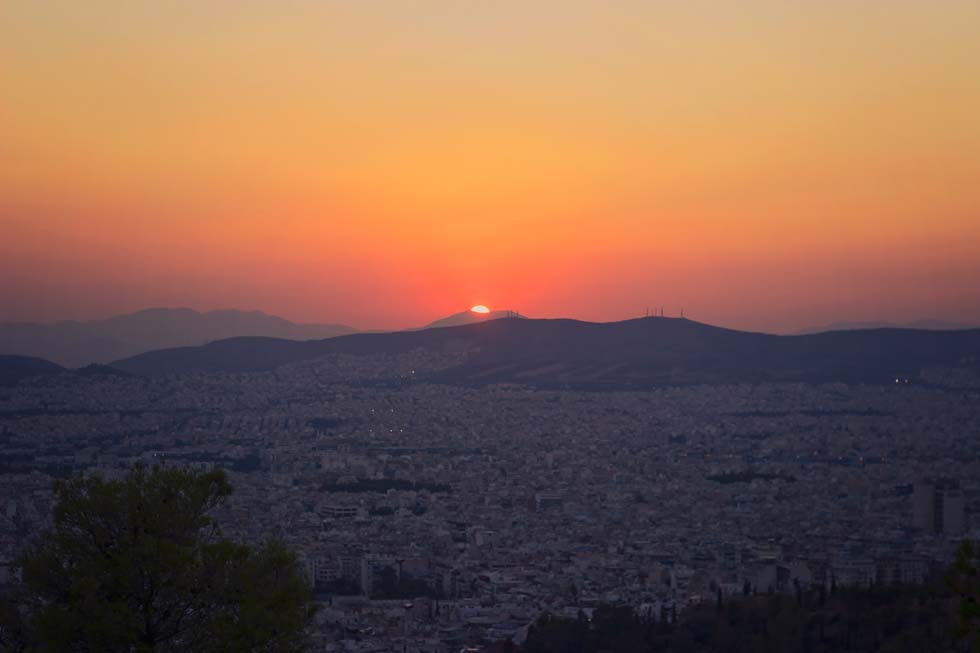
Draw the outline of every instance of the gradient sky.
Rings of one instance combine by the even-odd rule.
[[[510,1],[240,0],[128,2],[28,0],[0,4],[0,320],[95,318],[150,306],[260,309],[298,321],[337,321],[368,329],[413,326],[478,303],[539,315],[611,321],[641,314],[647,305],[732,327],[785,331],[847,319],[910,320],[929,317],[980,323],[980,2],[968,1]]]

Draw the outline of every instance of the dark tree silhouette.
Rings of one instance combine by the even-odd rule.
[[[591,621],[559,618],[552,616],[542,617],[531,627],[524,650],[528,653],[769,653],[776,651],[798,651],[808,653],[843,653],[847,651],[874,653],[966,653],[965,643],[956,640],[952,632],[954,595],[940,579],[932,579],[926,584],[868,588],[840,588],[820,606],[818,589],[802,589],[803,598],[789,594],[759,595],[727,600],[720,610],[709,601],[686,609],[677,615],[666,609],[661,612],[659,623],[651,623],[624,606],[600,606],[594,610]]]
[[[20,560],[23,584],[8,603],[1,633],[8,634],[7,648],[43,651],[262,651],[279,652],[303,650],[312,610],[309,590],[298,570],[294,555],[276,541],[255,549],[225,539],[210,514],[233,492],[222,470],[203,473],[187,469],[137,466],[122,480],[104,480],[97,476],[78,477],[57,483],[52,531],[41,535]]]
[[[956,559],[948,578],[950,586],[959,600],[959,620],[956,633],[958,637],[969,643],[972,651],[980,652],[980,547],[968,540],[962,543],[957,552]]]
[[[380,570],[371,592],[372,598],[383,599],[412,599],[420,597],[426,597],[436,599],[441,598],[441,592],[433,589],[421,579],[415,578],[405,572],[399,576],[395,569],[389,566],[385,566]]]

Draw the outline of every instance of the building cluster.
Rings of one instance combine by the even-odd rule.
[[[949,561],[960,538],[980,536],[980,461],[976,447],[980,410],[978,392],[903,384],[884,386],[777,384],[671,387],[641,392],[581,392],[510,385],[466,388],[421,381],[426,373],[451,366],[460,352],[335,357],[249,374],[201,374],[151,379],[111,375],[30,380],[0,391],[0,585],[10,581],[15,553],[49,525],[54,478],[79,471],[117,477],[136,462],[225,468],[236,491],[215,514],[225,534],[251,543],[279,537],[296,551],[318,601],[317,650],[345,652],[401,651],[445,653],[500,640],[521,641],[531,623],[545,612],[573,616],[602,604],[624,604],[657,619],[672,619],[692,603],[807,587],[918,583]]]
[[[913,525],[922,531],[953,536],[961,535],[965,531],[966,498],[957,481],[948,479],[930,480],[924,479],[914,484],[913,511]]]

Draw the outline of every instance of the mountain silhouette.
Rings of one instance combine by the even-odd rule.
[[[497,310],[486,313],[478,313],[471,310],[466,310],[432,322],[423,327],[424,329],[450,327],[463,325],[510,317],[519,318],[525,317],[514,311],[506,310]]]
[[[799,331],[798,334],[812,334],[832,331],[878,329],[886,328],[901,329],[940,330],[966,330],[980,328],[976,325],[936,320],[923,319],[903,324],[880,321],[846,321],[836,322],[820,327],[812,327]]]
[[[23,379],[37,376],[60,373],[66,371],[63,367],[46,360],[34,357],[10,355],[0,355],[0,386],[15,384]]]
[[[980,359],[980,330],[952,331],[885,329],[834,332],[796,336],[781,336],[724,329],[680,318],[651,317],[610,323],[592,323],[573,320],[499,319],[451,327],[387,333],[361,333],[317,341],[300,342],[268,338],[235,338],[200,346],[150,352],[112,363],[113,367],[133,374],[152,375],[215,371],[236,372],[270,370],[284,364],[331,354],[396,354],[415,350],[468,352],[457,366],[419,378],[454,384],[518,383],[540,387],[623,390],[668,385],[777,381],[810,382],[894,383],[895,378],[918,379],[923,368],[959,366],[977,370]]]
[[[66,321],[42,324],[21,322],[0,323],[0,353],[40,357],[68,367],[77,367],[94,363],[105,363],[149,351],[172,347],[200,345],[212,341],[242,336],[262,336],[296,340],[321,339],[354,332],[349,326],[331,324],[295,324],[284,319],[257,311],[217,310],[203,313],[184,308],[153,308],[97,321]]]

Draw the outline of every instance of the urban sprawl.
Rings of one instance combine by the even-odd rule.
[[[541,614],[576,616],[603,604],[627,605],[653,619],[671,619],[694,603],[747,593],[792,592],[798,587],[916,583],[950,561],[960,539],[980,534],[980,392],[971,384],[928,384],[899,378],[894,385],[786,384],[668,387],[642,392],[585,392],[517,385],[466,387],[427,383],[425,374],[454,365],[464,353],[415,352],[403,355],[333,356],[282,367],[273,372],[141,378],[104,373],[37,378],[0,391],[0,585],[11,582],[17,551],[49,525],[54,479],[81,472],[120,478],[135,462],[226,469],[236,491],[215,515],[225,535],[253,543],[279,537],[295,550],[317,597],[316,651],[446,653],[508,639],[518,644]]]

